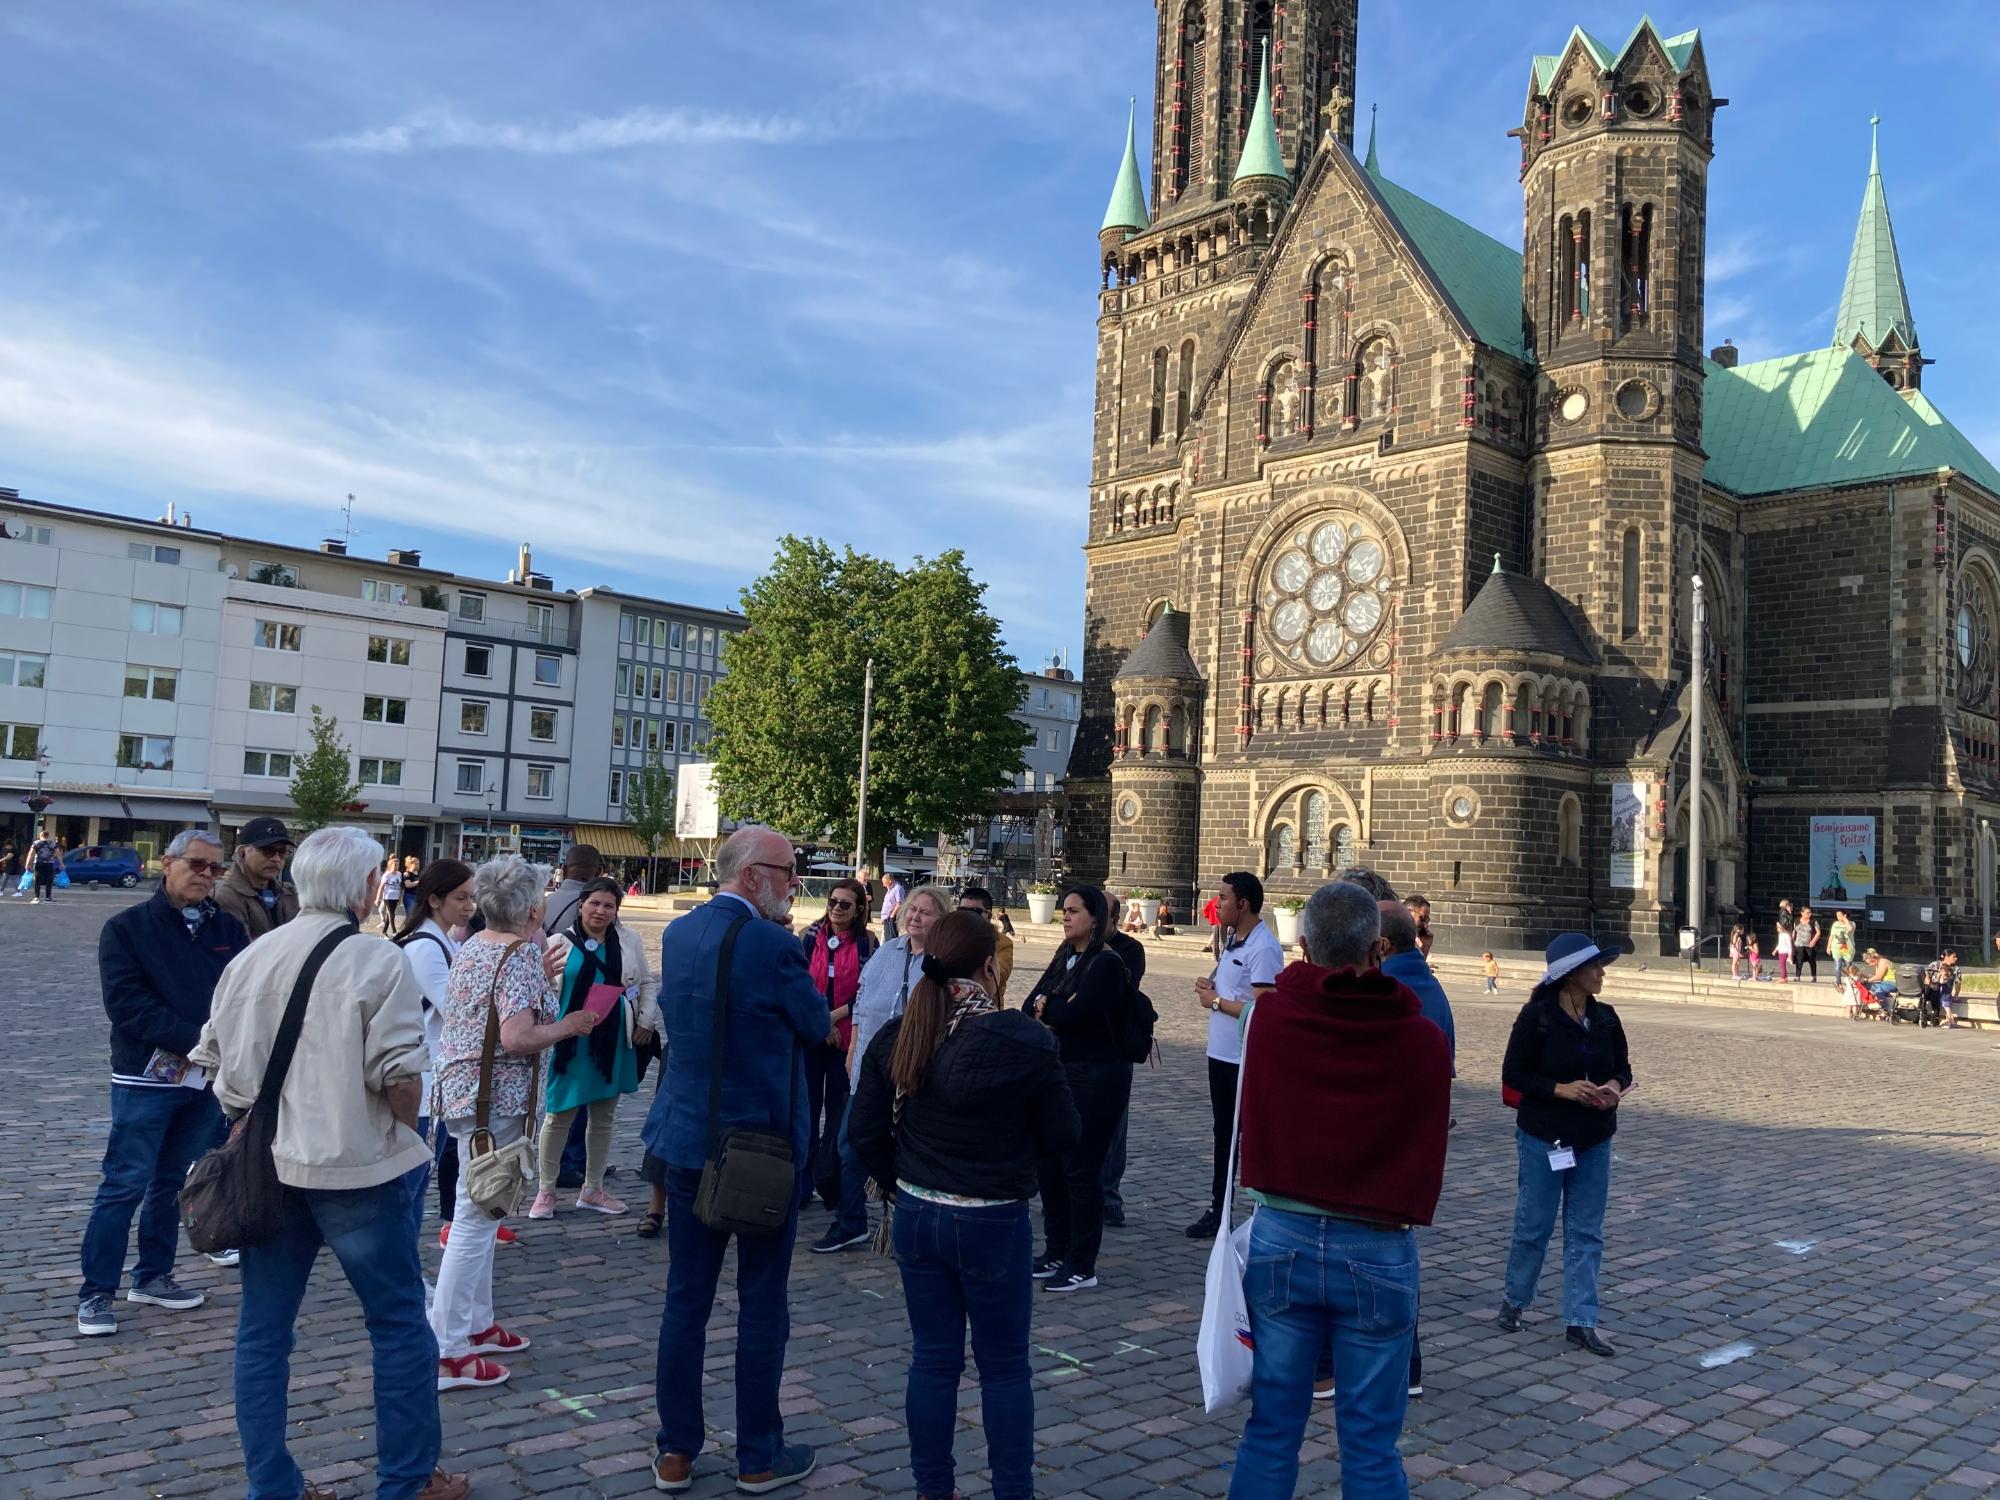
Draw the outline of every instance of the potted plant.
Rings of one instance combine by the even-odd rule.
[[[1059,887],[1049,882],[1034,882],[1027,886],[1027,900],[1031,922],[1038,924],[1050,922],[1053,918]]]
[[[1304,898],[1288,896],[1277,899],[1273,905],[1273,926],[1280,943],[1288,949],[1296,944],[1299,938],[1301,913],[1304,903]]]

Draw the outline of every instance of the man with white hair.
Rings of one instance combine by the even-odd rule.
[[[111,1122],[101,1181],[83,1238],[77,1329],[82,1336],[110,1336],[117,1330],[114,1307],[133,1218],[137,1211],[139,1255],[125,1299],[183,1312],[203,1305],[204,1293],[178,1284],[172,1276],[179,1236],[177,1194],[193,1161],[213,1143],[220,1119],[205,1073],[189,1064],[225,966],[251,941],[241,924],[215,906],[211,891],[226,868],[218,838],[205,830],[187,830],[168,844],[161,887],[149,900],[113,915],[101,930],[98,955],[103,1002],[111,1023]]]
[[[757,1129],[788,1137],[800,1172],[806,1164],[805,1051],[832,1030],[828,1003],[813,983],[799,942],[783,925],[798,885],[792,845],[773,829],[741,827],[724,842],[716,858],[719,891],[706,905],[670,923],[663,938],[660,1003],[668,1040],[666,1073],[642,1132],[648,1154],[666,1163],[668,1276],[655,1381],[661,1420],[652,1463],[655,1488],[671,1493],[689,1491],[706,1434],[702,1391],[707,1324],[731,1235],[708,1227],[695,1213],[695,1198],[711,1148],[711,1085],[717,1085],[718,1129]],[[797,1193],[777,1230],[737,1237],[738,1328],[734,1352],[737,1489],[744,1493],[765,1494],[805,1478],[815,1466],[811,1446],[785,1443],[779,1395],[789,1331],[787,1285],[797,1225]],[[712,1077],[717,1020],[724,1021],[721,1078]]]
[[[272,1156],[279,1179],[292,1190],[283,1228],[268,1242],[242,1248],[242,1299],[235,1350],[235,1414],[252,1494],[332,1500],[332,1490],[308,1484],[286,1447],[287,1397],[295,1321],[318,1250],[330,1247],[363,1309],[372,1347],[380,1500],[464,1500],[470,1482],[436,1467],[442,1441],[436,1390],[437,1347],[425,1309],[421,1264],[409,1228],[406,1174],[429,1160],[430,1150],[415,1129],[427,1059],[419,987],[395,944],[360,927],[380,907],[381,849],[366,830],[336,826],[313,833],[298,846],[291,869],[302,910],[232,962],[219,983],[200,1055],[214,1060],[217,1097],[232,1119],[245,1116],[258,1095],[293,992],[309,962],[316,960],[294,1052],[280,1091]]]

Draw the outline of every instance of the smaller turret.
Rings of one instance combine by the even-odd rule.
[[[1268,48],[1268,42],[1260,56],[1258,90],[1242,149],[1232,181],[1232,192],[1256,191],[1266,186],[1289,195],[1291,180],[1285,166],[1271,108]]]
[[[1100,247],[1108,255],[1127,239],[1150,228],[1150,221],[1136,153],[1136,103],[1134,99],[1128,111],[1128,132],[1124,155],[1100,229]]]
[[[1871,117],[1871,164],[1837,317],[1834,346],[1851,348],[1869,362],[1893,388],[1906,391],[1919,390],[1922,367],[1933,362],[1921,356],[1880,171],[1879,156],[1879,116]]]

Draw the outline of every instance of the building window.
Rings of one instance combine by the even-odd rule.
[[[375,695],[366,695],[363,700],[363,721],[400,725],[407,723],[407,700],[398,698]]]
[[[647,617],[638,617],[636,623],[636,644],[642,647],[651,647],[651,619]]]
[[[683,625],[679,622],[674,622],[671,627],[671,648],[679,651],[683,646]]]
[[[49,527],[18,522],[0,521],[0,540],[15,540],[30,544],[52,545],[52,534]]]
[[[182,633],[183,609],[179,606],[140,600],[131,603],[131,629],[136,632],[177,637]]]
[[[38,725],[12,724],[0,724],[0,757],[8,760],[29,761],[36,759],[41,745],[42,727]]]
[[[617,696],[626,697],[630,695],[631,667],[630,663],[618,663],[616,670],[616,685],[615,692]]]
[[[403,764],[401,760],[364,757],[358,761],[358,780],[365,786],[398,787],[402,786]]]
[[[713,656],[716,645],[716,634],[713,628],[703,628],[702,633],[702,654],[706,656]]]
[[[705,713],[706,706],[713,684],[714,678],[704,674],[700,679],[697,703],[698,710]]]
[[[537,653],[534,662],[534,681],[541,685],[559,685],[561,679],[560,656],[548,653]]]
[[[633,637],[634,617],[628,613],[620,613],[618,638],[621,643],[632,643]]]
[[[411,642],[407,639],[376,636],[369,636],[366,655],[369,662],[406,666],[410,663]]]
[[[614,715],[611,726],[611,744],[614,749],[623,749],[626,744],[626,722],[623,716]]]
[[[655,701],[661,700],[663,693],[663,687],[665,676],[663,669],[655,667],[651,669],[650,680],[650,696]]]
[[[128,665],[125,672],[124,697],[170,701],[175,701],[177,686],[177,671]]]
[[[299,573],[295,566],[270,561],[252,561],[249,581],[262,585],[297,589],[300,585]]]
[[[243,761],[243,774],[248,777],[288,778],[293,774],[293,755],[287,752],[245,749]]]
[[[488,733],[488,723],[489,703],[484,700],[462,700],[460,707],[460,733],[483,736]]]
[[[1581,808],[1579,799],[1573,794],[1566,794],[1560,804],[1558,818],[1559,848],[1559,859],[1564,863],[1581,866]]]
[[[300,625],[260,620],[253,624],[253,648],[260,649],[296,652],[301,650],[302,631]]]
[[[630,727],[629,742],[632,747],[636,748],[644,743],[645,735],[645,721],[640,717],[635,715],[630,718]]]
[[[1148,424],[1148,444],[1158,444],[1164,435],[1167,385],[1168,353],[1163,347],[1156,350],[1152,357],[1150,414]]]
[[[128,555],[136,560],[150,561],[165,565],[179,565],[181,558],[181,549],[176,547],[137,542],[128,543]]]
[[[1637,527],[1625,530],[1622,546],[1621,605],[1621,639],[1631,640],[1638,635],[1640,626],[1640,536]]]
[[[694,700],[697,684],[697,674],[691,670],[681,673],[681,702],[692,704]]]
[[[248,706],[251,711],[287,714],[296,714],[297,688],[290,686],[253,682],[249,685]]]
[[[610,773],[608,802],[610,806],[616,807],[622,805],[623,780],[623,772],[613,769]]]
[[[693,739],[693,726],[691,721],[682,721],[679,725],[678,745],[680,753],[685,754],[691,752]]]
[[[0,616],[40,619],[49,619],[53,592],[47,588],[0,582]],[[135,603],[134,614],[136,619],[137,607]]]
[[[1306,793],[1302,805],[1303,845],[1301,853],[1302,862],[1308,871],[1318,871],[1325,868],[1327,856],[1327,799],[1323,793],[1314,791]]]
[[[526,787],[525,796],[532,800],[549,800],[553,798],[553,766],[532,764],[526,767]]]
[[[529,722],[529,738],[536,741],[551,742],[557,738],[557,711],[553,708],[534,707],[530,709]]]
[[[657,719],[647,720],[647,750],[658,753],[661,745],[661,721]]]
[[[460,593],[458,597],[458,618],[463,621],[477,623],[484,623],[486,598],[483,594]]]
[[[665,701],[670,702],[677,702],[681,691],[680,687],[681,673],[677,670],[671,670],[666,673]]]
[[[407,584],[383,580],[367,579],[362,582],[362,596],[365,601],[406,606],[409,601],[409,590]]]
[[[479,760],[460,759],[456,763],[456,790],[461,793],[479,794],[483,791],[485,763]]]
[[[25,688],[44,688],[48,657],[35,654],[0,652],[0,686],[15,686]],[[173,672],[162,674],[168,679],[165,697],[171,699],[173,695]],[[128,696],[130,691],[128,674]]]
[[[553,612],[551,606],[543,604],[536,604],[529,607],[529,624],[531,632],[538,639],[547,640],[551,637]]]
[[[1272,827],[1266,841],[1266,875],[1290,873],[1297,863],[1295,831],[1290,823],[1279,823]]]
[[[486,678],[491,677],[491,648],[483,645],[468,644],[464,647],[464,674],[469,677]]]
[[[169,771],[173,769],[173,737],[130,734],[122,734],[119,738],[117,765],[124,769]]]

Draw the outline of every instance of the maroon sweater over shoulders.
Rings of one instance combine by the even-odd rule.
[[[1389,1223],[1430,1224],[1441,1190],[1450,1105],[1450,1050],[1441,1029],[1421,1015],[1420,1001],[1409,988],[1376,970],[1330,969],[1294,961],[1252,1008],[1243,1061],[1241,1179],[1246,1187],[1316,1205],[1338,1215]]]

